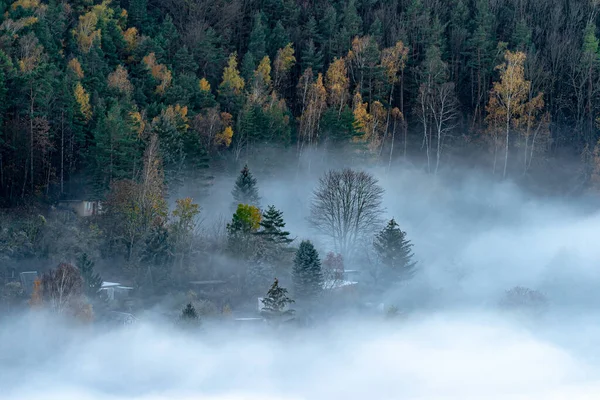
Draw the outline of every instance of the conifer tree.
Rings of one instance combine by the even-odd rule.
[[[410,278],[414,274],[416,263],[413,259],[412,246],[411,242],[406,239],[406,233],[401,230],[395,220],[391,219],[385,228],[377,234],[373,245],[376,253],[380,261],[387,269],[384,274],[387,278],[395,280],[401,280]]]
[[[262,236],[267,241],[276,244],[288,244],[294,240],[289,237],[290,233],[284,230],[285,226],[285,223],[283,219],[283,212],[277,209],[272,205],[270,205],[265,213],[263,212],[262,220],[260,224],[262,229],[255,234]]]
[[[102,279],[99,274],[94,271],[94,263],[89,257],[86,253],[82,253],[77,262],[77,266],[80,272],[84,282],[84,291],[88,297],[93,297],[97,296],[98,292],[102,285]]]
[[[258,206],[260,202],[260,198],[258,194],[257,183],[256,177],[254,178],[247,165],[245,165],[237,179],[232,193],[234,201],[232,206],[236,209],[239,204],[246,204]]]
[[[287,296],[288,290],[279,286],[279,282],[276,277],[265,298],[263,298],[262,302],[264,306],[262,314],[268,317],[280,317],[286,315],[293,315],[295,311],[291,309],[285,310],[287,306],[295,302]]]
[[[292,273],[293,274],[294,292],[297,298],[308,300],[313,299],[322,291],[323,279],[321,264],[318,253],[310,241],[302,241],[295,257]]]
[[[313,39],[309,39],[308,43],[302,53],[301,60],[302,69],[305,70],[311,68],[313,72],[320,71],[323,67],[323,56],[320,50],[317,50]]]
[[[190,323],[197,323],[199,318],[194,306],[190,303],[188,303],[182,311],[180,318],[183,322]]]
[[[260,210],[255,206],[244,204],[239,204],[236,211],[233,215],[231,222],[227,224],[228,242],[228,248],[231,254],[237,257],[248,259],[254,249],[254,233],[260,228],[261,215]]]
[[[261,12],[257,12],[254,16],[253,23],[253,27],[249,37],[248,50],[249,53],[252,54],[254,60],[257,62],[263,58],[266,54],[266,31],[265,27],[263,23],[263,17]],[[251,69],[253,69],[257,66],[255,66]]]

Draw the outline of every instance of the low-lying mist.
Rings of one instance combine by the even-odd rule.
[[[253,330],[206,324],[201,331],[187,332],[168,322],[140,320],[136,325],[125,328],[74,327],[35,313],[0,322],[0,398],[4,400],[98,400],[285,399],[474,399],[596,399],[600,390],[600,290],[600,247],[594,242],[600,230],[600,214],[581,200],[540,198],[526,193],[510,182],[495,182],[472,173],[433,177],[406,166],[372,171],[384,189],[385,219],[394,217],[413,243],[419,270],[414,280],[383,294],[376,300],[398,307],[400,314],[393,319],[380,315],[342,315],[311,327],[294,330],[286,328]],[[312,188],[325,167],[315,162],[310,173],[256,171],[263,206],[274,204],[284,212],[287,228],[295,237],[314,240],[321,253],[332,250],[330,244],[310,229],[306,220]],[[210,198],[201,204],[204,227],[230,215],[232,175],[217,177]],[[518,286],[542,292],[549,303],[541,313],[518,313],[498,306],[506,291]],[[193,194],[193,188],[182,187],[177,195]]]
[[[103,400],[140,399],[144,400],[193,399],[235,400],[242,399],[482,399],[594,399],[600,389],[600,368],[598,357],[598,330],[590,320],[567,318],[561,322],[538,322],[535,327],[490,313],[440,313],[414,316],[401,321],[341,320],[327,326],[293,333],[288,331],[263,333],[208,331],[191,334],[166,326],[141,324],[131,328],[107,332],[93,332],[54,326],[51,322],[31,316],[1,327],[0,334],[2,398],[8,400]]]

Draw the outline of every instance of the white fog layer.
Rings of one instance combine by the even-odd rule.
[[[356,320],[337,323],[333,326],[287,337],[203,334],[195,337],[150,325],[110,333],[70,332],[50,327],[48,321],[23,319],[9,331],[4,327],[0,335],[3,367],[0,382],[5,400],[208,399],[428,399],[594,399],[600,389],[600,369],[598,365],[598,328],[583,328],[592,322],[583,318],[566,318],[561,321],[544,321],[534,326],[526,326],[494,315],[479,313],[445,313],[415,317],[403,322],[386,323]]]
[[[191,333],[142,315],[138,324],[127,328],[104,329],[93,326],[74,326],[34,313],[0,321],[0,399],[5,400],[197,400],[403,399],[510,400],[597,399],[600,393],[600,245],[589,240],[600,234],[600,214],[587,212],[584,202],[546,199],[521,192],[509,183],[490,183],[473,176],[452,184],[418,173],[374,171],[384,190],[385,218],[395,218],[409,234],[419,263],[416,277],[375,300],[398,306],[400,317],[386,320],[383,315],[344,314],[312,327],[297,330],[253,331],[208,324],[200,331]],[[299,238],[313,236],[320,247],[327,249],[327,241],[311,231],[306,221],[310,191],[317,179],[262,179],[258,172],[263,205],[276,204],[285,214],[288,229]],[[498,307],[504,292],[518,285],[542,292],[548,300],[547,311],[539,314],[512,312]],[[231,178],[201,208],[206,227],[228,213]]]

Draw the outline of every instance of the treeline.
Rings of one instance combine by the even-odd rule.
[[[253,303],[258,295],[276,296],[264,304],[270,312],[283,317],[285,305],[289,303],[279,282],[290,287],[294,300],[302,307],[313,307],[316,301],[331,299],[348,285],[357,285],[345,275],[345,265],[360,266],[361,290],[380,293],[412,278],[418,268],[410,241],[393,218],[385,224],[381,203],[384,192],[373,175],[349,169],[328,171],[321,179],[311,199],[310,223],[321,235],[329,237],[330,241],[297,240],[287,231],[283,213],[274,206],[261,207],[257,181],[246,165],[240,172],[232,191],[232,213],[229,222],[221,221],[208,230],[199,223],[200,207],[189,198],[177,199],[175,209],[170,212],[156,182],[151,179],[138,184],[125,180],[111,190],[103,215],[79,219],[67,218],[61,213],[50,213],[48,220],[41,216],[7,224],[11,229],[0,229],[0,254],[7,269],[0,272],[0,304],[10,310],[24,306],[27,292],[32,292],[29,305],[90,319],[94,309],[103,311],[120,306],[107,302],[99,292],[104,278],[128,282],[135,290],[138,310],[156,301],[185,293],[190,302],[183,315],[193,319],[196,307],[201,308],[197,294],[189,290],[195,282],[220,282],[225,284],[210,296],[214,308],[228,308]],[[16,277],[31,260],[43,274],[29,287],[23,287]],[[143,176],[156,176],[153,171],[147,154]]]
[[[205,186],[211,184],[211,168],[251,157],[263,145],[295,148],[299,154],[311,147],[346,149],[374,162],[392,163],[399,157],[418,156],[429,172],[436,173],[452,154],[475,154],[500,176],[520,176],[552,165],[546,161],[567,155],[582,159],[575,177],[580,187],[598,185],[600,174],[599,122],[600,66],[596,2],[580,0],[515,1],[457,0],[332,1],[300,2],[289,0],[155,1],[151,0],[61,1],[20,0],[0,2],[0,198],[4,206],[74,197],[105,198],[110,186],[122,180],[141,181],[145,154],[153,141],[169,188],[192,176]]]

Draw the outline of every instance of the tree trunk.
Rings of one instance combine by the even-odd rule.
[[[34,144],[33,121],[34,103],[33,90],[33,85],[30,88],[30,116],[29,120],[30,124],[30,171],[31,189],[32,195],[34,192],[34,169],[33,148]]]
[[[504,162],[503,179],[507,178],[506,177],[508,160],[509,144],[510,121],[511,117],[511,110],[510,99],[507,105],[506,131],[505,144],[505,158]]]
[[[392,137],[390,149],[389,159],[388,168],[388,173],[391,169],[391,167],[393,155],[394,146],[395,138],[395,134],[397,123],[398,122],[394,121],[392,132]]]
[[[65,111],[61,112],[61,163],[60,182],[60,191],[61,197],[64,192],[64,112]]]

